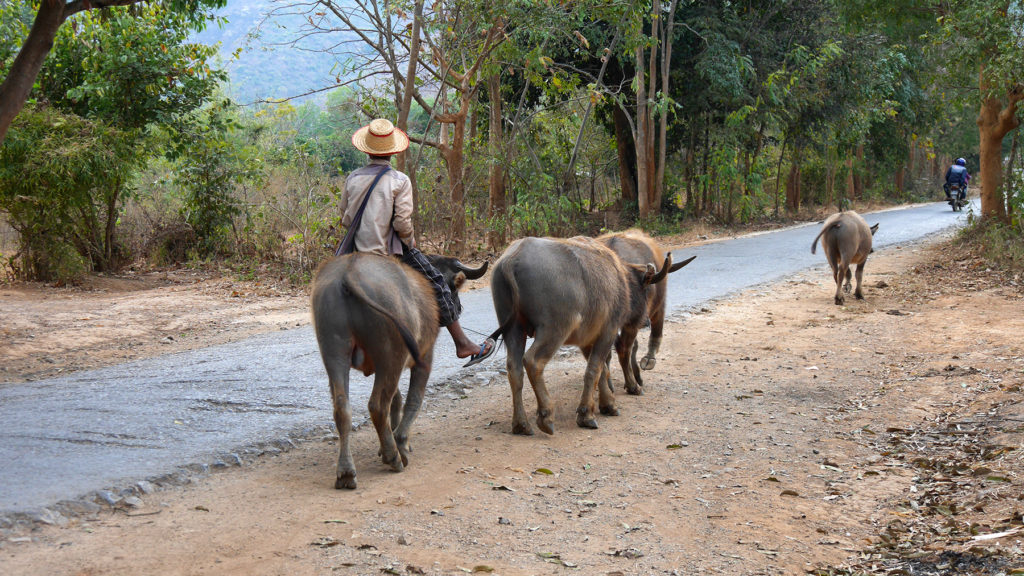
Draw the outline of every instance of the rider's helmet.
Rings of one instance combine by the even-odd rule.
[[[960,166],[966,166],[966,161],[963,157],[956,159],[955,163]]]

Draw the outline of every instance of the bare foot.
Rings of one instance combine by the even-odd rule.
[[[458,358],[466,358],[478,354],[482,356],[487,355],[493,348],[494,342],[489,340],[484,342],[483,345],[479,345],[467,339],[466,341],[456,343],[456,352]]]

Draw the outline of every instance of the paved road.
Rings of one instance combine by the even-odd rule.
[[[258,336],[241,342],[73,374],[62,378],[0,387],[0,528],[6,518],[47,518],[58,500],[94,501],[101,490],[119,491],[133,486],[138,481],[180,472],[187,465],[232,465],[245,451],[325,432],[331,420],[327,383],[311,327]],[[823,252],[811,256],[810,245],[819,228],[815,223],[788,229],[709,243],[678,251],[676,260],[695,254],[699,257],[671,280],[668,299],[669,311],[687,308],[814,267],[825,267]],[[946,204],[937,203],[867,215],[870,224],[881,223],[875,239],[876,251],[914,241],[965,222],[965,215],[952,213]],[[470,370],[461,369],[446,333],[439,337],[432,383],[454,378],[485,377],[504,365],[503,353]],[[489,290],[478,290],[464,295],[463,327],[487,334],[496,326]],[[364,414],[371,381],[353,372],[352,393],[357,422]]]

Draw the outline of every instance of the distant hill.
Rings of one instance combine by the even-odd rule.
[[[194,39],[205,44],[221,43],[219,51],[224,65],[230,76],[229,93],[240,103],[248,103],[263,99],[286,98],[331,85],[342,66],[334,55],[324,51],[329,44],[338,43],[338,35],[304,39],[301,48],[287,45],[296,39],[303,21],[300,15],[276,16],[268,20],[267,16],[273,9],[285,6],[285,2],[266,0],[229,0],[224,8],[217,12],[218,16],[225,17],[228,22],[222,27],[212,24]],[[308,98],[323,101],[324,93]],[[240,50],[236,59],[233,53]]]

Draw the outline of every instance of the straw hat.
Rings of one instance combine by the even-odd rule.
[[[402,152],[409,147],[409,138],[405,132],[394,127],[391,121],[379,118],[372,120],[369,124],[357,130],[352,137],[352,143],[359,150],[368,154],[378,156],[388,156]]]

